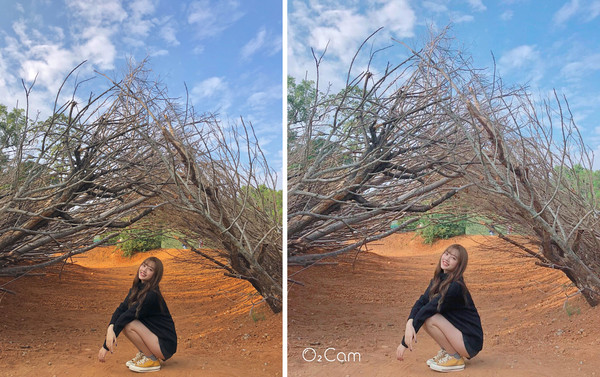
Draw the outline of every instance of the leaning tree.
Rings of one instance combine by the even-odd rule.
[[[432,73],[427,79],[446,80],[458,101],[454,107],[445,106],[447,119],[453,122],[460,131],[470,150],[466,155],[473,161],[461,173],[473,186],[459,197],[474,212],[512,227],[517,232],[518,237],[501,233],[501,229],[495,229],[504,240],[519,247],[524,253],[538,259],[538,265],[561,270],[571,280],[592,307],[600,303],[600,199],[596,195],[593,177],[593,159],[575,123],[566,98],[554,94],[551,98],[534,98],[525,87],[506,88],[501,80],[493,75],[486,75],[470,67],[461,54],[439,49],[435,55],[419,55],[423,64],[429,65]]]
[[[23,118],[13,120],[20,125],[15,140],[4,148],[0,179],[0,275],[13,275],[63,260],[73,255],[82,253],[104,242],[107,238],[94,242],[94,237],[131,225],[162,205],[157,196],[165,182],[165,178],[159,174],[161,161],[156,153],[140,135],[147,126],[147,121],[141,112],[129,111],[117,84],[98,95],[92,95],[86,100],[77,100],[77,83],[71,97],[61,105],[62,92],[57,93],[54,111],[44,122],[29,118],[29,109],[19,113]],[[25,93],[30,95],[31,87]]]
[[[176,100],[168,97],[164,88],[148,79],[139,77],[133,82],[114,83],[121,87],[128,103],[134,108],[142,108],[150,124],[148,133],[140,133],[138,137],[143,137],[147,146],[160,156],[162,163],[162,170],[170,183],[163,187],[160,199],[168,203],[158,214],[160,220],[168,224],[168,229],[193,251],[199,254],[224,271],[226,276],[242,279],[251,283],[275,313],[282,311],[282,211],[277,188],[277,179],[259,145],[253,127],[242,120],[238,123],[224,124],[211,114],[197,115],[192,107],[180,108]],[[198,239],[210,239],[215,247],[210,249],[198,247]]]
[[[419,215],[437,207],[468,186],[461,178],[464,164],[468,163],[461,154],[465,151],[464,136],[446,115],[445,106],[453,106],[456,99],[448,90],[448,82],[443,78],[437,81],[428,79],[431,69],[417,54],[413,54],[395,66],[388,66],[379,74],[373,74],[368,70],[347,81],[345,87],[333,96],[320,90],[318,80],[312,88],[304,81],[297,86],[290,80],[292,90],[288,94],[288,259],[291,264],[309,264],[323,258],[356,249],[370,242],[408,228],[419,219]],[[419,53],[427,55],[435,52],[437,41],[434,41]],[[293,107],[305,103],[309,110],[297,111]],[[315,57],[317,72],[322,58]],[[393,220],[398,226],[390,229]]]

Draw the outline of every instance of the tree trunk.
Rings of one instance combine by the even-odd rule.
[[[558,268],[564,272],[571,282],[579,289],[589,305],[593,307],[600,304],[600,277],[591,269],[568,247],[562,247],[555,242],[551,240],[546,236],[542,244],[542,250],[543,254],[549,261],[555,265],[550,267]]]

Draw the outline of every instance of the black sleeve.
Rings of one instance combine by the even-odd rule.
[[[155,313],[160,310],[160,297],[158,293],[154,291],[148,291],[142,304],[137,303],[128,308],[120,314],[114,323],[114,328],[115,334],[117,337],[126,325],[136,319],[147,317]],[[138,314],[136,314],[139,304],[141,307]]]
[[[433,282],[433,279],[423,294],[417,300],[413,306],[409,315],[408,320],[413,319],[413,327],[414,325],[414,319],[415,317],[419,312],[429,301],[429,295],[431,286]],[[404,346],[408,347],[405,342],[405,340],[404,335],[400,343]],[[414,330],[418,331],[416,328]]]
[[[124,313],[128,308],[128,303],[129,297],[131,293],[131,288],[124,300],[116,309],[113,314],[109,323],[109,325],[113,324],[114,325],[122,313]]]
[[[427,319],[438,313],[442,314],[465,306],[463,295],[463,287],[461,283],[457,282],[452,282],[449,287],[444,300],[438,312],[438,304],[440,297],[439,293],[429,300],[429,290],[431,286],[431,283],[424,294],[419,298],[413,307],[409,316],[409,319],[413,318],[413,327],[417,333]],[[406,347],[404,336],[401,343]]]
[[[444,313],[455,309],[464,307],[464,300],[462,295],[463,289],[462,285],[458,282],[452,282],[449,287],[439,311],[438,310],[438,303],[441,296],[437,294],[428,302],[420,308],[413,318],[413,325],[417,333],[420,328],[427,319],[438,313]]]
[[[161,310],[160,300],[161,298],[157,292],[153,291],[148,291],[138,314],[136,314],[139,303],[135,304],[128,308],[128,300],[129,294],[114,312],[110,324],[114,325],[115,336],[118,337],[126,325],[136,319],[147,317]],[[105,341],[103,347],[108,349]]]
[[[123,313],[127,311],[128,307],[128,300],[131,293],[131,288],[123,301],[116,309],[112,315],[110,320],[109,325],[115,325],[118,319]],[[107,351],[109,349],[108,348],[105,339],[103,346]],[[115,329],[115,333],[117,337],[119,335],[118,334]]]
[[[415,303],[412,308],[410,313],[408,319],[413,319],[413,321],[415,317],[422,307],[426,305],[429,301],[429,295],[431,286],[433,281],[432,280],[424,293],[423,293]]]

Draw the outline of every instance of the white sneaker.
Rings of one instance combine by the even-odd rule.
[[[448,372],[461,371],[465,369],[465,363],[463,358],[461,357],[457,359],[451,355],[447,354],[436,362],[431,364],[430,367],[433,370],[440,372]]]
[[[431,364],[435,363],[446,355],[446,351],[444,349],[440,349],[436,355],[432,358],[428,359],[426,362],[427,366],[431,366]]]
[[[140,350],[131,360],[127,361],[125,365],[128,367],[137,363],[144,355]]]
[[[149,358],[145,356],[144,356],[134,364],[130,366],[129,367],[130,370],[137,372],[152,372],[159,371],[161,367],[159,360],[154,361]]]

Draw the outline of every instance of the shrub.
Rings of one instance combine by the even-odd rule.
[[[123,255],[129,257],[138,252],[145,252],[149,250],[157,249],[161,247],[162,239],[162,235],[152,232],[144,230],[136,230],[130,229],[121,233],[121,238],[123,241],[119,248],[123,251]]]
[[[418,232],[426,244],[431,244],[439,239],[447,239],[456,236],[465,234],[466,228],[466,221],[464,218],[460,218],[438,215],[431,215],[421,219],[419,223],[420,227]]]

